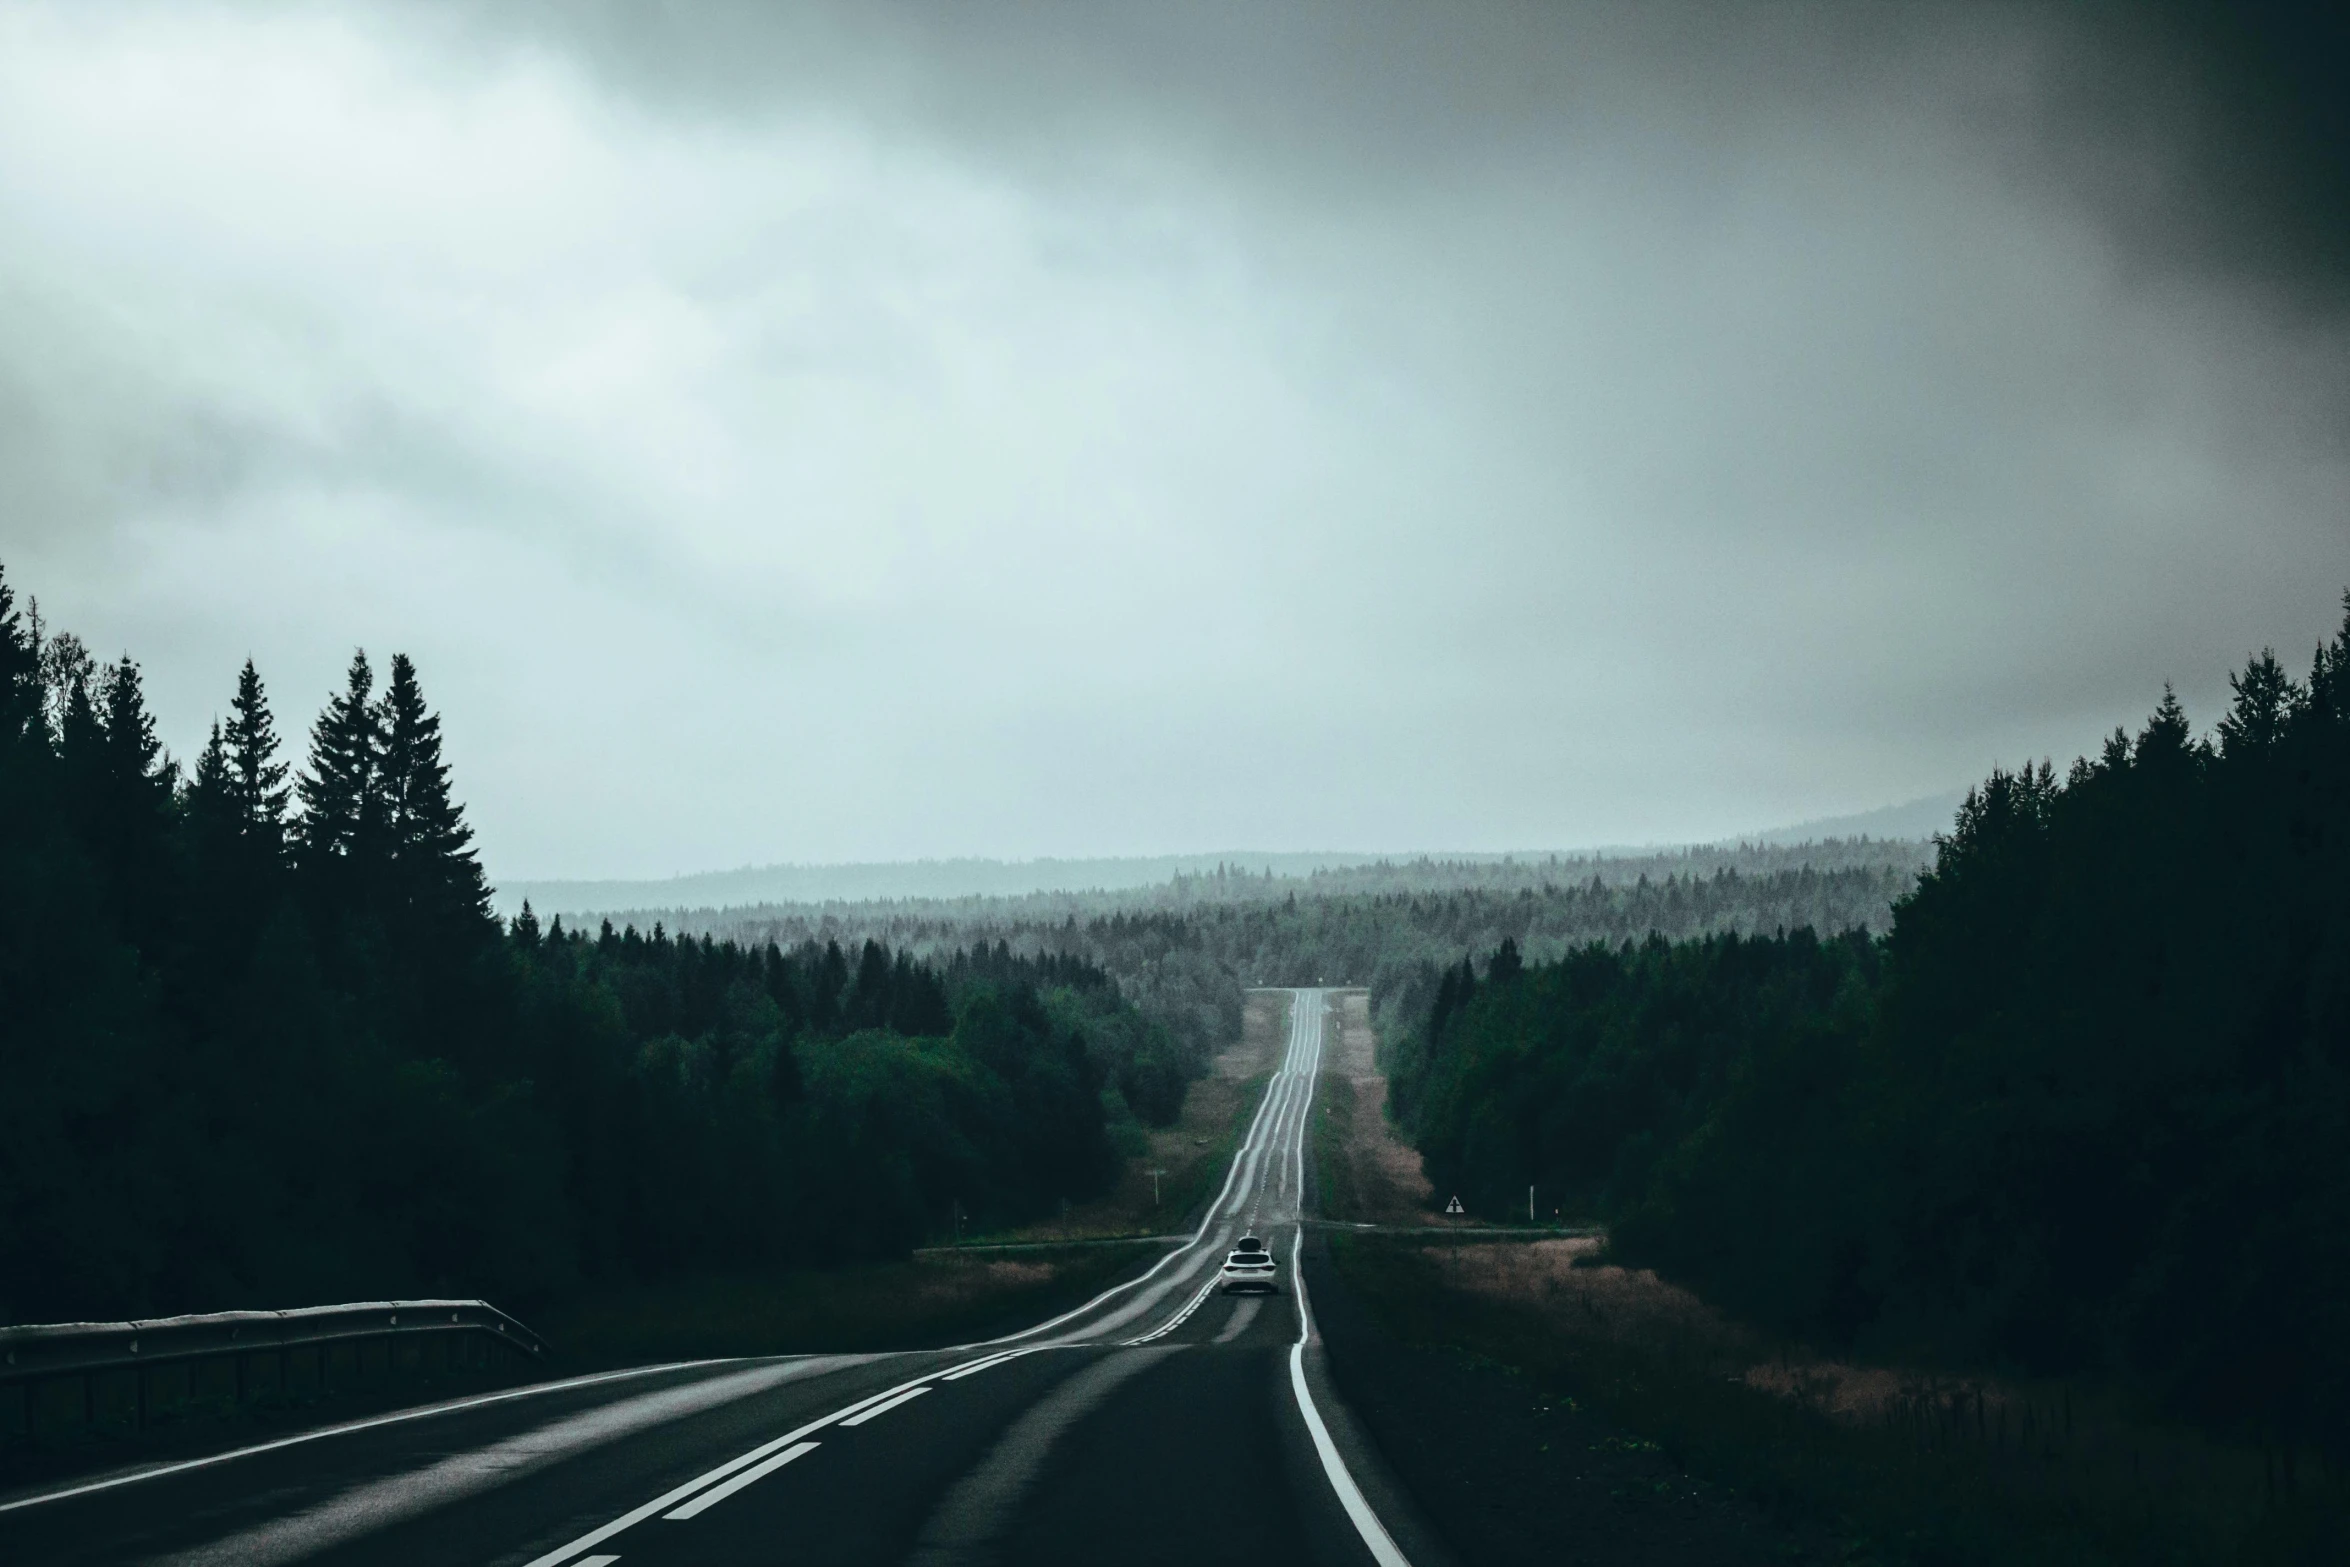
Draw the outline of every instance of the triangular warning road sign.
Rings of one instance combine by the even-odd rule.
[[[1448,1215],[1456,1215],[1464,1213],[1464,1209],[1456,1194],[1449,1201],[1444,1211]]]

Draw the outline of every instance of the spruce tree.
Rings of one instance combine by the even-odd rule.
[[[240,888],[243,854],[241,827],[233,796],[233,768],[220,723],[215,720],[177,801],[178,837],[190,895],[186,902],[184,944],[203,949],[210,960],[223,962],[223,948],[234,945],[242,928]]]
[[[2270,649],[2265,649],[2249,661],[2241,674],[2229,676],[2236,701],[2217,726],[2223,754],[2231,759],[2265,752],[2283,738],[2305,695],[2284,669]]]
[[[182,820],[204,837],[224,842],[234,839],[238,823],[232,792],[232,768],[220,723],[215,719],[179,799]]]
[[[449,770],[442,757],[440,720],[426,707],[412,662],[402,653],[393,656],[388,687],[376,718],[383,739],[382,784],[386,841],[396,898],[413,914],[432,922],[476,922],[488,914],[488,890],[471,844],[472,834],[449,790]]]
[[[2187,765],[2199,759],[2192,735],[2192,727],[2170,683],[2166,681],[2162,700],[2139,735],[2136,745],[2135,760],[2139,765],[2166,768]]]
[[[272,860],[283,850],[288,797],[288,766],[278,759],[280,743],[266,696],[253,661],[248,657],[241,671],[225,735],[216,728],[215,739],[225,741],[226,786],[240,833],[250,847]]]
[[[325,872],[341,861],[346,875],[349,861],[372,859],[382,815],[382,740],[377,709],[372,702],[373,674],[363,649],[356,652],[348,670],[345,692],[332,698],[313,727],[309,764],[296,786],[302,809],[297,831],[302,862],[313,872]]]

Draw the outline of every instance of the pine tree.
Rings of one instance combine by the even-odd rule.
[[[2281,666],[2271,649],[2265,649],[2249,661],[2242,673],[2229,678],[2236,698],[2229,713],[2222,717],[2217,726],[2223,755],[2231,759],[2265,752],[2282,739],[2306,695]]]
[[[215,719],[178,800],[179,834],[191,889],[196,895],[198,921],[217,924],[221,903],[236,875],[241,843],[240,823],[233,795],[233,768],[220,723]]]
[[[331,699],[314,726],[308,767],[296,785],[303,811],[297,829],[301,859],[314,872],[324,872],[336,862],[359,862],[372,859],[380,834],[382,813],[382,738],[377,710],[372,702],[373,674],[363,649],[356,652],[348,670],[345,692]]]
[[[2163,699],[2138,737],[2134,759],[2141,766],[2171,767],[2197,760],[2197,748],[2193,742],[2191,725],[2170,683],[2165,682]]]
[[[289,790],[287,784],[288,766],[278,759],[280,744],[261,681],[250,657],[242,668],[225,735],[216,728],[215,740],[225,740],[226,786],[240,833],[253,848],[272,860],[283,851]]]
[[[386,840],[397,901],[426,920],[463,922],[487,916],[488,890],[470,842],[472,835],[449,791],[449,770],[442,757],[440,721],[425,705],[412,661],[403,654],[393,655],[389,684],[375,720],[383,739],[381,774]]]
[[[215,719],[179,800],[183,819],[213,831],[225,839],[233,836],[238,822],[232,792],[232,768],[220,723]]]
[[[108,670],[101,686],[105,751],[110,771],[121,784],[126,798],[137,796],[158,807],[170,798],[170,786],[176,779],[176,768],[165,754],[145,705],[140,667],[126,655]]]

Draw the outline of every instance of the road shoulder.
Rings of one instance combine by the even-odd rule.
[[[1401,1334],[1347,1281],[1325,1242],[1307,1247],[1307,1279],[1337,1398],[1445,1543],[1462,1559],[1504,1567],[1551,1567],[1567,1549],[1580,1564],[1781,1563],[1799,1552],[1799,1541],[1745,1500],[1685,1473],[1652,1444],[1615,1429],[1566,1397],[1505,1366]]]

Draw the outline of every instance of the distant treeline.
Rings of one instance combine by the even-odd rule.
[[[1146,913],[1187,912],[1203,905],[1280,902],[1288,898],[1469,891],[1512,892],[1600,881],[1609,885],[1711,876],[1723,870],[1750,876],[1807,868],[1821,870],[1901,865],[1915,872],[1930,862],[1931,845],[1923,840],[1856,838],[1784,844],[1741,843],[1646,851],[1384,858],[1298,854],[1077,861],[1006,862],[963,860],[836,866],[791,866],[702,874],[661,882],[573,881],[508,884],[498,890],[499,905],[511,914],[528,898],[547,910],[674,926],[683,918],[696,928],[718,913],[798,914],[812,909],[861,930],[872,919],[898,917],[961,922],[989,919],[1029,924]],[[1062,890],[1029,890],[1047,876]]]
[[[1536,957],[1556,955],[1591,943],[1800,928],[1888,928],[1893,901],[1914,885],[1918,846],[1896,841],[1737,851],[1745,870],[1693,853],[1639,863],[1678,870],[1611,880],[1595,874],[1580,882],[1531,881],[1522,862],[1505,889],[1456,886],[1438,892],[1341,893],[1320,878],[1300,879],[1275,898],[1194,903],[1185,908],[1128,907],[1126,896],[791,906],[675,913],[685,927],[755,944],[876,939],[902,950],[942,954],[980,943],[1029,954],[1070,953],[1101,967],[1146,1014],[1165,1023],[1193,1057],[1227,1047],[1238,1035],[1242,992],[1251,985],[1368,984],[1383,1005],[1463,951],[1489,951],[1506,939]]]
[[[979,1225],[1016,1221],[1102,1189],[1140,1116],[1171,1120],[1199,1057],[1135,1011],[1098,966],[995,946],[918,958],[876,943],[741,944],[495,919],[414,667],[395,655],[381,692],[363,654],[315,724],[299,775],[286,762],[260,677],[247,663],[224,722],[185,771],[162,753],[132,660],[99,667],[72,635],[48,635],[0,583],[0,1322],[436,1293],[485,1294],[523,1305],[590,1279],[883,1253],[949,1230],[959,1209]]]
[[[2350,1450],[2350,791],[2350,618],[2300,682],[2265,652],[2239,673],[2215,742],[2200,741],[2169,694],[2137,736],[2119,732],[2060,779],[2048,766],[1996,773],[1972,793],[1888,935],[1772,935],[1594,945],[1539,964],[1504,943],[1480,974],[1465,960],[1414,979],[1387,1042],[1395,1106],[1439,1185],[1488,1215],[1522,1212],[1530,1182],[1540,1205],[1606,1216],[1618,1257],[1654,1266],[1786,1334],[1942,1361],[2116,1377],[2192,1418],[2281,1442]]]

